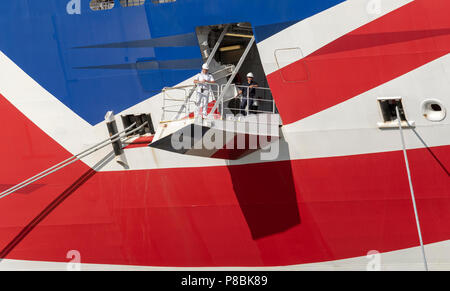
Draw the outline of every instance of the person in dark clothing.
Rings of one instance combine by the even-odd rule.
[[[242,115],[246,116],[247,114],[246,108],[248,104],[249,110],[250,110],[253,103],[253,100],[256,94],[256,89],[258,85],[254,80],[254,76],[251,72],[247,74],[247,82],[242,83],[242,86],[246,86],[239,89],[239,95],[242,95],[242,98],[240,106],[240,111]],[[246,91],[249,90],[248,92]]]

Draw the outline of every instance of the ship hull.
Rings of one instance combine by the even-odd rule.
[[[360,1],[319,1],[320,5],[305,5],[301,16],[288,14],[297,2],[287,1],[276,9],[286,11],[268,25],[258,16],[254,30],[263,68],[283,122],[278,140],[272,144],[275,155],[272,160],[264,160],[259,149],[235,161],[183,155],[143,146],[124,149],[126,167],[116,162],[112,148],[108,147],[0,200],[0,269],[68,269],[81,262],[82,269],[140,270],[221,269],[369,270],[380,255],[377,267],[386,270],[423,270],[424,262],[419,236],[422,236],[429,270],[446,270],[450,269],[450,134],[449,118],[431,122],[423,112],[423,102],[438,100],[444,109],[450,109],[450,24],[445,13],[450,4],[442,0],[386,1],[378,14],[362,14]],[[4,139],[1,145],[0,190],[5,190],[108,137],[102,114],[113,108],[118,114],[151,113],[158,127],[163,95],[157,93],[165,77],[172,84],[192,84],[194,68],[180,69],[180,64],[168,69],[160,67],[166,60],[157,59],[157,54],[188,58],[194,55],[201,62],[199,47],[193,46],[184,30],[203,25],[216,25],[207,16],[203,22],[160,28],[172,10],[149,3],[144,7],[127,8],[130,14],[99,12],[106,19],[144,19],[153,30],[151,47],[140,39],[149,34],[146,30],[122,35],[118,32],[105,36],[101,43],[83,34],[88,24],[81,24],[69,17],[88,17],[90,23],[99,23],[92,12],[83,12],[81,16],[38,16],[49,21],[51,29],[39,30],[58,51],[51,56],[38,45],[29,49],[11,35],[0,49],[0,122]],[[406,164],[399,127],[381,128],[382,116],[379,97],[401,97],[407,118],[415,125],[404,129],[409,164]],[[141,55],[152,55],[150,62],[157,61],[161,71],[136,69]],[[180,38],[166,53],[160,42],[172,34]],[[61,33],[75,29],[79,25],[80,40],[74,41]],[[288,55],[281,67],[277,59],[277,51],[284,53],[293,48]],[[226,14],[219,20],[225,23],[238,22],[234,16]],[[148,89],[146,83],[157,79],[159,83]],[[133,66],[116,63],[133,59]],[[355,16],[341,25],[350,11]],[[185,5],[180,1],[166,5]],[[417,207],[417,220],[414,211],[414,202]],[[161,18],[151,13],[153,8]]]

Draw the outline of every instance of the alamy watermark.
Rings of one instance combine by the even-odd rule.
[[[69,15],[77,14],[81,14],[81,0],[70,0],[67,4],[66,6],[66,10]]]
[[[381,253],[375,250],[372,250],[367,253],[366,257],[369,261],[366,266],[366,270],[369,271],[381,271]]]
[[[274,160],[278,158],[280,153],[279,130],[280,119],[278,115],[263,114],[265,115],[250,115],[241,121],[233,115],[227,115],[224,120],[205,119],[201,120],[197,119],[195,123],[190,126],[187,126],[173,134],[171,138],[171,147],[176,150],[181,151],[198,150],[213,151],[218,151],[222,150],[229,151],[251,151],[260,150],[260,160]]]
[[[66,257],[68,259],[70,259],[71,260],[67,263],[66,268],[67,271],[81,271],[81,255],[79,251],[77,250],[71,250],[67,252]]]
[[[382,0],[368,0],[367,7],[366,5],[366,10],[369,15],[375,15],[377,16],[382,14]]]

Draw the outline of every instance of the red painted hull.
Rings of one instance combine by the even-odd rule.
[[[450,53],[450,27],[447,13],[450,9],[450,1],[444,0],[416,0],[395,11],[355,30],[332,42],[304,58],[268,75],[268,80],[284,124],[289,124],[319,112],[343,102],[388,82]]]
[[[402,249],[419,245],[403,156],[400,151],[373,154],[219,167],[186,168],[96,173],[80,162],[41,181],[36,185],[2,200],[0,204],[0,257],[10,259],[67,262],[66,253],[70,250],[79,250],[83,263],[159,266],[273,266],[320,262],[366,255],[368,251],[375,249],[382,252]],[[0,102],[0,123],[9,125],[3,132],[12,142],[2,144],[3,157],[0,172],[4,189],[70,156],[67,152],[1,97]],[[450,219],[450,180],[449,176],[450,146],[408,151],[425,244],[450,239],[448,223]]]

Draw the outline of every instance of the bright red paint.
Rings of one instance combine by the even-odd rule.
[[[273,93],[284,124],[289,124],[314,114],[345,101],[405,74],[438,58],[450,53],[450,19],[447,14],[450,9],[450,0],[416,0],[393,12],[355,30],[318,50],[305,58],[269,75],[268,80]],[[305,80],[305,74],[309,77],[308,81],[293,82],[297,76],[299,80]],[[308,73],[305,73],[305,66]]]
[[[145,147],[149,145],[153,140],[154,136],[144,136],[136,139],[125,147],[124,149],[129,149],[134,148]]]
[[[165,266],[261,266],[284,265],[326,261],[365,255],[369,250],[388,251],[401,249],[419,245],[402,153],[390,152],[353,156],[265,163],[224,167],[208,167],[95,173],[82,163],[78,163],[40,182],[41,187],[36,187],[0,200],[0,258],[66,262],[66,252],[74,249],[80,251],[82,262],[87,263]],[[450,201],[450,182],[448,170],[450,163],[450,146],[429,149],[410,150],[409,155],[425,242],[430,243],[449,239]],[[2,144],[3,157],[1,170],[2,183],[12,185],[69,156],[67,152],[27,119],[3,98],[0,98],[0,122],[10,124],[5,134],[15,140],[23,141],[12,146],[6,143]]]

